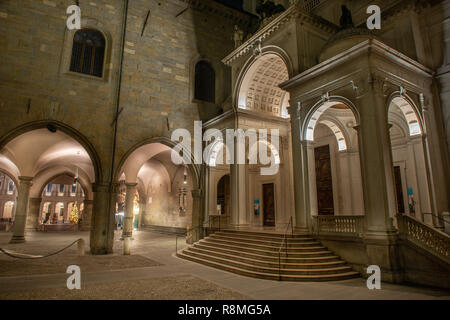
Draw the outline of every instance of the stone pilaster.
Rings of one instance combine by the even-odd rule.
[[[29,197],[30,190],[32,183],[33,177],[29,177],[21,176],[19,179],[18,193],[17,208],[14,220],[13,233],[12,240],[11,238],[10,243],[21,243],[25,242],[25,228],[27,216]]]

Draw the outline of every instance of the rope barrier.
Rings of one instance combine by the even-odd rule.
[[[0,252],[1,252],[10,257],[20,259],[41,259],[56,255],[71,247],[80,241],[84,240],[80,238],[62,249],[50,254],[46,255],[31,255],[19,253],[13,251],[0,248]]]

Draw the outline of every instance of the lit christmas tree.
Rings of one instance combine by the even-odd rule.
[[[75,202],[72,208],[71,212],[69,216],[69,221],[73,224],[77,224],[78,222],[79,217],[78,214],[77,202]]]

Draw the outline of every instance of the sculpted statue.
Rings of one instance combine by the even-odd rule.
[[[351,11],[344,5],[342,5],[342,14],[340,20],[340,25],[342,29],[345,29],[354,27]]]
[[[264,0],[261,4],[257,6],[256,11],[256,12],[259,16],[261,20],[263,20],[281,12],[285,11],[285,10],[284,6],[280,4],[276,5],[273,1],[269,0]]]
[[[234,32],[233,39],[235,43],[235,48],[240,47],[238,46],[242,45],[244,37],[244,32],[237,26],[239,25],[235,25],[234,28]]]

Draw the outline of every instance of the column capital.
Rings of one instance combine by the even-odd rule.
[[[107,193],[111,191],[112,187],[109,183],[94,183],[92,184],[93,192],[96,193]]]
[[[195,190],[191,190],[192,197],[197,198],[201,198],[202,196],[202,189],[193,189]]]
[[[287,107],[287,110],[289,114],[291,117],[291,121],[295,120],[293,119],[298,119],[300,118],[301,108],[301,102],[298,102],[295,104]]]
[[[127,188],[133,188],[137,186],[139,184],[137,183],[130,183],[126,182],[125,185]]]
[[[24,176],[19,176],[18,179],[19,179],[19,183],[29,183],[31,185],[32,183],[32,179],[33,181],[34,177]]]

